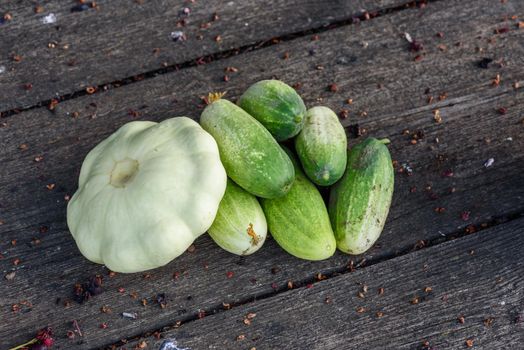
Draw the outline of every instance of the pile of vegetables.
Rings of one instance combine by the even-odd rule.
[[[82,165],[78,190],[68,204],[67,219],[70,230],[82,254],[91,261],[103,264],[116,272],[139,272],[164,265],[184,252],[197,237],[207,232],[220,247],[234,254],[248,255],[257,251],[264,243],[268,230],[277,243],[287,252],[299,258],[311,260],[328,259],[337,249],[350,254],[362,254],[376,242],[384,226],[392,199],[394,176],[390,154],[386,146],[387,141],[368,138],[348,150],[346,134],[335,113],[327,107],[317,106],[307,110],[303,101],[294,89],[279,80],[264,80],[250,86],[235,104],[217,95],[211,95],[198,123],[186,117],[171,118],[160,122],[134,121],[125,125],[90,151]],[[330,187],[328,206],[324,201],[317,186]],[[289,145],[294,145],[294,152],[280,143],[285,141]]]

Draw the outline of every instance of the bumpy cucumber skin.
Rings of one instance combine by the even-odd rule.
[[[221,160],[226,170],[227,175],[240,186],[251,194],[264,198],[276,198],[282,196],[288,192],[294,180],[294,170],[292,162],[287,155],[264,126],[242,109],[229,101],[221,99],[212,103],[205,108],[201,116],[200,122],[203,128],[213,136],[218,144]]]
[[[238,255],[249,255],[255,252],[264,244],[267,233],[267,224],[265,216],[261,207],[256,197],[244,190],[228,178],[226,191],[220,203],[216,217],[212,225],[208,230],[209,235],[220,247],[229,252]]]
[[[346,167],[347,157],[347,139],[344,129],[340,123],[337,116],[331,109],[321,106],[311,108],[307,111],[304,126],[295,140],[295,147],[303,168],[307,176],[315,183],[321,186],[330,186],[340,179],[343,175]]]
[[[278,80],[262,80],[250,86],[238,100],[238,105],[260,122],[270,131],[277,141],[282,141],[296,136],[302,128],[305,120],[306,108],[302,99],[294,89],[288,85]]]
[[[336,243],[325,204],[318,190],[298,167],[298,162],[297,164],[295,181],[291,189],[285,196],[275,199],[262,199],[261,204],[267,220],[269,230],[272,236],[279,245],[290,254],[301,259],[312,260],[322,260],[331,257],[336,249]]]
[[[346,172],[340,181],[333,186],[330,193],[329,208],[330,218],[337,242],[338,249],[348,254],[361,254],[368,250],[378,239],[383,229],[389,210],[392,198],[394,186],[394,174],[391,157],[388,149],[383,142],[373,138],[369,138],[349,150]]]

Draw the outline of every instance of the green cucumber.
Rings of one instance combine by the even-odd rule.
[[[322,260],[331,257],[336,249],[336,242],[324,201],[317,188],[308,179],[299,168],[298,163],[294,162],[295,168],[295,181],[289,192],[285,196],[274,199],[262,199],[261,204],[267,220],[269,230],[272,236],[279,245],[290,254],[306,260]]]
[[[306,108],[304,102],[298,94],[293,88],[279,80],[262,80],[250,86],[239,99],[237,103],[242,108],[264,125],[271,133],[277,141],[282,141],[293,137],[299,133],[304,123]]]
[[[394,174],[391,157],[388,149],[385,145],[388,140],[380,140],[369,138],[355,146],[349,151],[346,172],[340,181],[333,186],[330,193],[329,208],[330,217],[339,250],[351,254],[361,254],[368,250],[378,239],[383,229],[390,207],[394,186]]]
[[[295,140],[295,147],[300,160],[306,174],[314,183],[323,186],[330,186],[340,179],[343,175],[346,167],[347,155],[347,139],[344,129],[340,123],[337,116],[331,109],[321,106],[311,108],[307,111],[304,126],[302,130]]]
[[[226,170],[227,175],[240,186],[250,193],[263,198],[274,198],[282,196],[288,192],[294,180],[294,167],[288,156],[263,125],[239,107],[224,99],[218,99],[207,106],[202,113],[200,121],[203,128],[213,136],[218,144],[221,160]]]
[[[267,233],[267,222],[261,207],[256,197],[247,192],[233,182],[228,178],[227,183],[226,191],[220,203],[216,217],[212,225],[208,230],[211,237],[221,248],[231,253],[239,255],[249,255],[257,251],[264,243]]]

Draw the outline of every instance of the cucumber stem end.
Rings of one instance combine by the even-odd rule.
[[[212,104],[212,103],[217,101],[223,97],[226,93],[227,92],[212,92],[208,94],[208,96],[204,99],[207,105]]]

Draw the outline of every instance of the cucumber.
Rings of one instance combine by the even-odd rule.
[[[315,183],[321,186],[330,186],[340,179],[343,175],[346,167],[347,155],[347,139],[344,129],[340,123],[337,116],[331,109],[321,106],[311,108],[307,111],[304,126],[302,130],[295,140],[295,147],[303,168],[307,176]]]
[[[216,217],[212,225],[208,230],[211,237],[221,248],[231,253],[239,255],[249,255],[257,251],[264,243],[267,233],[267,222],[261,207],[255,196],[247,192],[237,185],[231,179],[227,179],[227,184],[226,191],[220,203]]]
[[[285,196],[275,199],[262,199],[261,204],[267,220],[269,230],[272,236],[279,245],[290,254],[306,260],[322,260],[331,257],[336,249],[336,243],[333,231],[330,224],[328,213],[324,201],[315,185],[311,183],[298,166],[298,163],[294,162],[295,168],[295,180],[290,190]]]
[[[270,131],[277,141],[282,141],[296,136],[300,131],[304,123],[306,108],[304,102],[298,94],[293,88],[279,80],[262,80],[250,86],[238,100],[238,105],[260,122]]]
[[[329,203],[329,214],[337,242],[338,249],[348,254],[361,254],[370,248],[380,236],[386,220],[391,203],[394,186],[394,174],[391,157],[388,148],[383,144],[390,141],[369,138],[354,147],[349,151],[346,171],[342,179],[331,188]]]
[[[239,107],[224,99],[219,99],[206,106],[202,114],[200,121],[203,128],[213,136],[218,144],[221,160],[226,170],[227,175],[240,186],[251,194],[264,198],[274,198],[282,196],[288,192],[294,180],[294,167],[288,156],[263,125]]]

